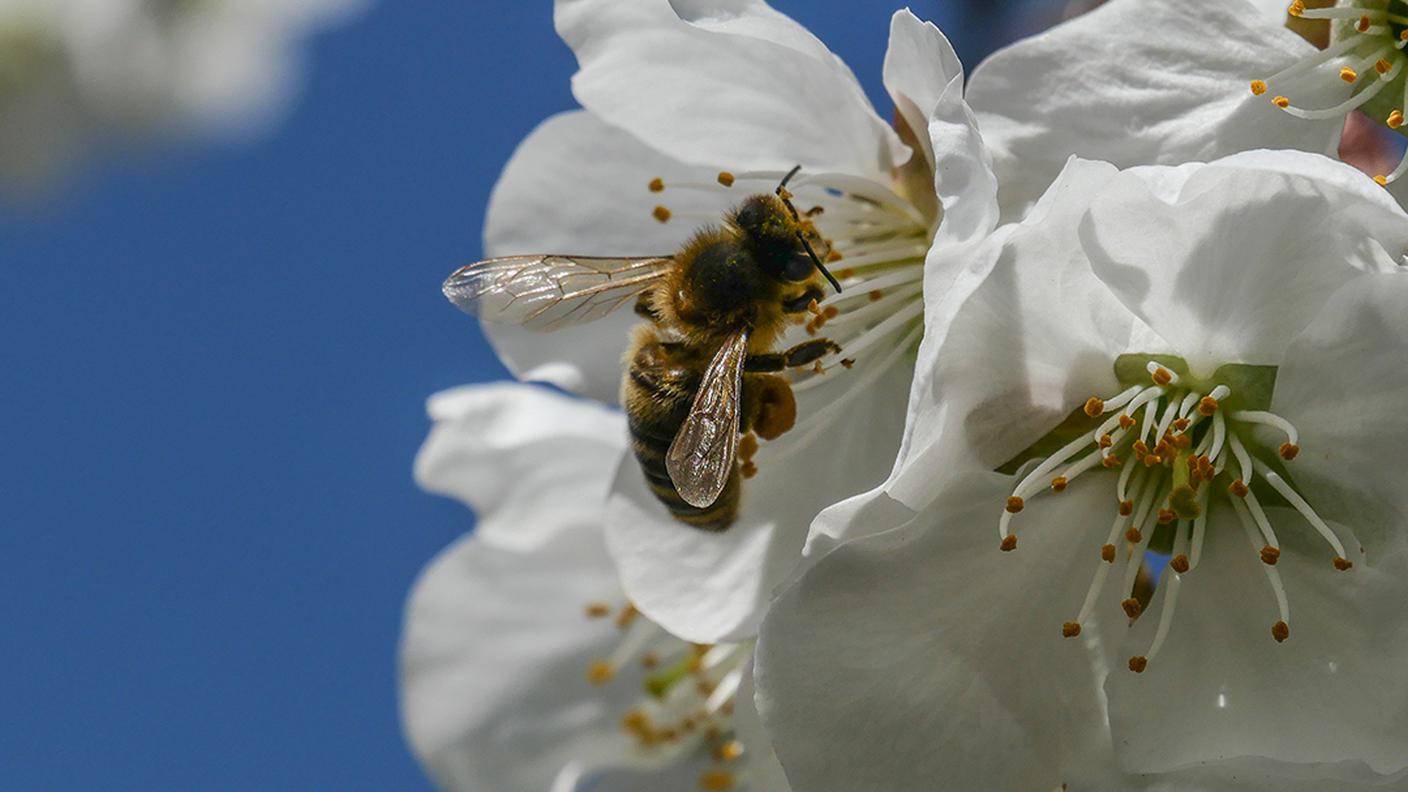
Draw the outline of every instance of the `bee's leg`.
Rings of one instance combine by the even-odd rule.
[[[783,352],[750,355],[745,362],[745,372],[774,372],[789,368],[801,367],[812,363],[827,354],[841,352],[841,347],[830,339],[820,338],[801,343]]]
[[[744,378],[740,400],[740,432],[746,434],[752,432],[766,440],[772,440],[791,429],[795,423],[797,411],[795,397],[788,382],[780,377],[764,374],[752,374]]]
[[[814,302],[818,302],[825,297],[825,293],[820,289],[813,286],[800,296],[782,303],[782,309],[784,313],[793,314],[803,313],[809,310],[809,306]]]

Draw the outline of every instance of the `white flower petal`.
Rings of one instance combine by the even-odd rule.
[[[1114,742],[1119,760],[1131,772],[1161,772],[1239,757],[1259,757],[1279,761],[1278,773],[1293,777],[1364,776],[1362,768],[1326,766],[1363,760],[1374,773],[1396,773],[1408,766],[1408,677],[1402,673],[1403,658],[1408,655],[1408,613],[1403,610],[1408,559],[1401,553],[1370,567],[1356,554],[1356,567],[1347,573],[1333,570],[1324,547],[1292,509],[1268,510],[1286,548],[1277,565],[1290,600],[1290,639],[1278,645],[1269,632],[1278,610],[1257,558],[1230,508],[1212,508],[1200,565],[1184,576],[1177,610],[1164,648],[1141,675],[1115,668],[1106,682]],[[1160,596],[1155,607],[1138,621],[1124,649],[1135,655],[1147,648],[1163,604]]]
[[[597,405],[555,394],[540,388],[514,384],[463,387],[439,393],[429,399],[428,410],[436,424],[415,459],[416,483],[431,492],[461,499],[481,517],[476,533],[483,541],[522,551],[543,544],[562,524],[589,517],[599,521],[611,465],[625,446],[627,431],[622,415]]]
[[[733,726],[738,740],[745,746],[749,789],[759,792],[788,792],[790,788],[783,769],[778,760],[756,707],[753,663],[751,659],[745,668],[743,680],[736,695]]]
[[[1046,188],[1070,154],[1101,159],[1122,167],[1213,159],[1233,152],[1259,148],[1291,148],[1320,152],[1331,151],[1342,120],[1311,122],[1293,118],[1249,91],[1249,80],[1267,76],[1316,51],[1309,43],[1272,22],[1243,0],[1187,0],[1178,3],[1115,0],[1098,9],[998,52],[978,67],[969,83],[968,103],[977,111],[1002,186],[1002,208],[1013,219]],[[1297,93],[1297,99],[1315,107],[1323,97]]]
[[[1281,361],[1285,347],[1338,285],[1353,274],[1396,267],[1384,250],[1408,250],[1408,217],[1368,179],[1349,179],[1350,167],[1317,155],[1261,152],[1262,165],[1274,156],[1304,168],[1300,173],[1240,167],[1237,159],[1182,170],[1187,176],[1175,195],[1146,183],[1145,174],[1160,174],[1160,169],[1135,169],[1118,176],[1092,204],[1080,236],[1095,273],[1118,298],[1187,360],[1194,373],[1207,376],[1216,366],[1231,362],[1271,364]],[[1311,171],[1327,174],[1323,179],[1307,175]],[[1226,275],[1235,266],[1237,277]]]
[[[936,245],[959,244],[988,234],[998,222],[997,187],[992,162],[970,108],[964,100],[964,78],[962,66],[947,39],[934,24],[921,21],[905,8],[892,16],[890,40],[884,67],[885,84],[898,109],[910,127],[918,132],[925,156],[934,170],[937,193],[944,211]]]
[[[758,706],[785,769],[797,789],[884,789],[888,792],[929,791],[940,778],[945,789],[1051,790],[1086,773],[1110,752],[1097,685],[1108,650],[1100,647],[1100,623],[1092,619],[1079,639],[1062,639],[1060,626],[1077,612],[1098,559],[1104,528],[1092,525],[1089,515],[1109,511],[1108,493],[1096,486],[1079,487],[1039,505],[1021,530],[1021,544],[1013,554],[999,551],[996,524],[1012,479],[991,473],[954,477],[933,506],[902,527],[842,545],[783,591],[765,620],[757,652]]]
[[[1389,544],[1403,545],[1408,521],[1408,487],[1404,486],[1404,467],[1391,461],[1401,459],[1408,442],[1408,365],[1408,273],[1396,272],[1359,277],[1340,288],[1300,336],[1292,341],[1278,375],[1271,409],[1297,427],[1302,451],[1288,467],[1302,491],[1321,514],[1344,523],[1371,552],[1371,559]],[[1273,433],[1267,437],[1270,448],[1287,439]]]
[[[628,4],[606,0],[557,0],[555,18],[558,31],[576,54],[581,68],[573,79],[573,93],[588,110],[680,161],[736,170],[784,169],[798,163],[812,170],[832,170],[883,179],[891,167],[908,159],[908,150],[875,112],[850,70],[829,52],[802,44],[811,36],[800,30],[781,35],[782,15],[757,13],[758,3],[698,2],[679,4],[702,24],[693,24],[665,0],[640,0]],[[722,16],[728,23],[707,22]]]
[[[590,686],[585,675],[590,662],[606,655],[621,637],[611,620],[588,621],[583,606],[618,591],[614,571],[604,549],[599,526],[561,513],[544,514],[537,528],[553,535],[529,554],[503,548],[474,537],[463,538],[431,563],[417,583],[407,607],[401,650],[401,703],[405,729],[414,751],[437,783],[445,789],[538,792],[548,789],[560,768],[577,759],[609,764],[608,756],[627,762],[629,743],[618,730],[619,719],[641,692],[625,678],[601,688]]]
[[[494,189],[485,225],[485,256],[539,253],[590,255],[658,255],[675,253],[707,217],[716,222],[741,195],[726,191],[671,189],[670,184],[714,182],[718,171],[682,165],[583,111],[556,115],[544,122],[520,144]],[[629,328],[641,320],[627,306],[608,318],[557,333],[540,333],[513,326],[485,325],[486,333],[504,363],[521,379],[543,381],[611,404],[617,401]],[[656,205],[666,205],[676,216],[666,224],[651,216]],[[651,192],[647,185],[658,176],[666,183],[664,192]]]
[[[900,358],[878,372],[876,382],[859,388],[853,378],[869,373],[863,362],[852,370],[826,374],[832,380],[798,395],[798,425],[775,441],[764,442],[754,459],[760,472],[744,482],[738,520],[724,532],[705,532],[676,521],[650,492],[634,458],[625,458],[607,508],[607,537],[628,594],[646,616],[685,639],[704,644],[753,636],[775,586],[784,581],[797,563],[812,521],[823,507],[879,484],[892,468],[902,428],[903,404],[911,371],[908,361]]]

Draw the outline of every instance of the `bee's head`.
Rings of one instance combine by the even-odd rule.
[[[748,198],[734,214],[733,223],[742,231],[746,244],[764,271],[774,279],[785,282],[802,282],[811,278],[817,270],[813,259],[802,244],[802,226],[782,200],[775,195],[759,194]]]

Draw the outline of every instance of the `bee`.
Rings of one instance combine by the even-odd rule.
[[[822,263],[831,248],[793,204],[786,186],[801,166],[787,173],[774,192],[748,196],[717,225],[703,227],[673,255],[641,257],[591,257],[553,254],[500,257],[477,262],[457,270],[444,282],[443,293],[461,310],[486,320],[548,332],[602,317],[633,301],[635,310],[645,321],[634,329],[625,361],[621,400],[628,419],[632,448],[652,492],[678,520],[701,529],[721,532],[737,518],[742,480],[756,470],[751,461],[759,437],[771,441],[793,427],[797,407],[789,382],[777,373],[810,365],[841,348],[829,339],[815,338],[778,352],[774,349],[787,326],[816,311],[827,281],[839,294],[841,285]]]

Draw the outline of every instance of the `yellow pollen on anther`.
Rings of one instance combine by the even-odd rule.
[[[1198,404],[1198,409],[1199,413],[1206,417],[1212,416],[1219,409],[1219,401],[1210,396],[1206,396],[1201,398]]]
[[[884,290],[873,290],[867,293],[868,299],[873,302],[878,301],[884,297]]]
[[[1126,540],[1131,543],[1137,543],[1141,541],[1142,537],[1142,533],[1138,527],[1131,527],[1126,530],[1125,535]]]
[[[615,669],[610,662],[603,660],[599,660],[592,663],[588,668],[587,677],[589,682],[595,686],[602,686],[609,682],[615,675]]]
[[[1247,485],[1239,478],[1233,480],[1228,489],[1229,493],[1240,498],[1245,498],[1249,492]]]
[[[1084,409],[1084,413],[1090,417],[1097,417],[1103,413],[1104,409],[1104,401],[1097,397],[1092,396],[1085,402]]]
[[[714,749],[712,753],[713,757],[716,761],[725,762],[735,761],[743,756],[745,751],[743,744],[737,740],[730,740],[721,744]]]
[[[1273,626],[1271,630],[1272,637],[1279,643],[1284,642],[1289,636],[1289,627],[1286,622],[1278,620]]]
[[[733,773],[725,770],[710,770],[702,773],[699,778],[699,789],[709,792],[726,792],[734,788],[735,780]]]
[[[1115,545],[1106,543],[1101,549],[1101,556],[1102,560],[1108,563],[1113,563],[1116,556],[1116,549]]]
[[[1159,509],[1157,513],[1157,522],[1161,525],[1165,525],[1174,522],[1177,518],[1177,514],[1171,509]]]
[[[585,608],[585,613],[588,618],[595,619],[604,618],[610,615],[612,611],[611,607],[607,603],[589,603]]]
[[[1353,567],[1353,563],[1350,561],[1342,557],[1334,557],[1333,564],[1336,569],[1340,571],[1346,571]]]
[[[1367,32],[1372,24],[1371,18],[1367,15],[1363,15],[1359,19],[1356,25],[1356,30],[1361,33]]]
[[[1354,83],[1358,78],[1358,73],[1353,69],[1347,66],[1341,68],[1339,75],[1341,80],[1347,83]]]
[[[1253,80],[1250,84],[1250,89],[1253,95],[1260,96],[1264,94],[1268,89],[1267,84],[1261,80]]]
[[[1101,463],[1106,469],[1114,469],[1119,467],[1122,464],[1121,459],[1113,455],[1105,456]]]
[[[616,619],[615,623],[618,628],[623,630],[629,627],[635,620],[639,612],[632,603],[627,603],[622,609]]]
[[[1141,673],[1147,668],[1148,660],[1146,656],[1134,656],[1129,659],[1128,666],[1133,673]]]
[[[1076,622],[1065,622],[1062,627],[1062,635],[1067,638],[1079,636],[1081,632],[1081,625]]]
[[[1120,602],[1129,619],[1134,619],[1138,617],[1142,611],[1142,606],[1138,600],[1132,596]]]
[[[717,176],[718,183],[726,187],[731,187],[735,180],[735,176],[731,173],[727,171],[721,171]]]
[[[1006,511],[1013,514],[1019,513],[1025,506],[1023,497],[1013,495],[1007,498],[1005,506]]]
[[[1180,554],[1175,556],[1170,560],[1169,565],[1171,569],[1180,574],[1186,573],[1190,567],[1189,560],[1186,555]]]
[[[1162,367],[1157,367],[1151,374],[1151,379],[1156,385],[1163,386],[1168,385],[1172,380],[1172,373]]]
[[[665,189],[665,185],[663,179],[659,177],[656,177],[649,182],[648,187],[649,191],[657,193],[661,192]]]
[[[1132,446],[1133,451],[1139,456],[1142,457],[1149,455],[1150,451],[1147,445],[1141,440],[1136,440]]]
[[[1004,552],[1010,552],[1016,549],[1017,543],[1017,537],[1014,535],[1008,535],[1001,540],[1000,549]]]
[[[1143,461],[1146,467],[1153,467],[1162,463],[1162,458],[1156,454],[1150,454],[1144,457]]]
[[[1392,66],[1391,62],[1386,59],[1380,58],[1375,64],[1375,70],[1381,75],[1387,74],[1391,70]]]
[[[1126,430],[1132,427],[1135,422],[1133,418],[1126,414],[1122,414],[1118,417],[1118,421],[1121,428]]]
[[[1271,546],[1264,546],[1259,553],[1261,561],[1267,565],[1271,566],[1275,566],[1281,554],[1279,549]]]
[[[1062,492],[1068,487],[1069,480],[1066,476],[1058,476],[1051,481],[1051,489],[1056,492]]]
[[[1388,186],[1388,181],[1385,175],[1379,174],[1381,175],[1376,175],[1372,178],[1379,186],[1384,187]]]
[[[1284,96],[1275,96],[1272,101],[1277,107],[1284,109],[1289,107],[1290,103],[1289,99]]]
[[[1121,516],[1129,516],[1132,514],[1135,505],[1133,500],[1126,499],[1120,502],[1118,511]]]
[[[661,223],[667,223],[672,214],[668,208],[662,205],[657,205],[652,211],[652,216]]]
[[[1113,437],[1109,434],[1105,434],[1100,437],[1098,444],[1101,449],[1110,448],[1113,444]]]
[[[1288,461],[1295,459],[1300,450],[1298,445],[1288,442],[1280,445],[1278,449],[1279,456]]]
[[[1189,419],[1185,418],[1179,418],[1174,420],[1172,424],[1173,428],[1179,432],[1182,432],[1187,429],[1190,423]]]

